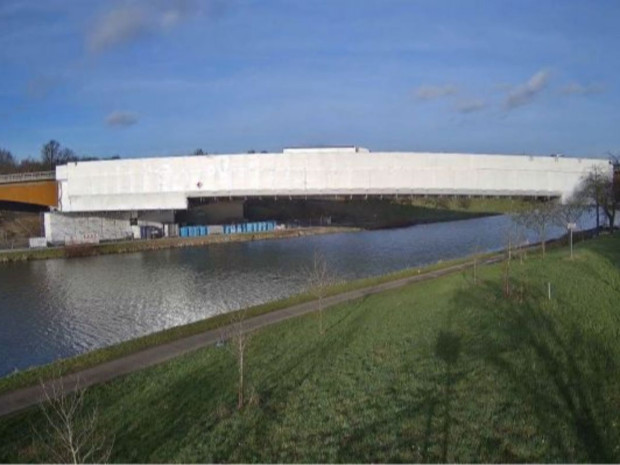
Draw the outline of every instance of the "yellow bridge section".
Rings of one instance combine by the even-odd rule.
[[[57,207],[58,203],[58,184],[55,179],[54,172],[41,172],[37,173],[24,173],[2,176],[0,176],[0,202],[9,202],[48,207]]]

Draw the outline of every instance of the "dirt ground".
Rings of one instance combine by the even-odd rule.
[[[27,246],[29,237],[33,237],[40,236],[42,231],[41,213],[6,211],[0,210],[0,248],[17,248]]]

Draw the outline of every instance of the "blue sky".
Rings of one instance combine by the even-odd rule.
[[[184,154],[201,147],[211,153],[244,152],[251,149],[277,151],[290,146],[359,145],[378,150],[550,154],[603,157],[620,149],[620,1],[437,0],[0,0],[0,146],[11,150],[17,158],[38,157],[41,145],[53,137],[82,155],[128,157]]]

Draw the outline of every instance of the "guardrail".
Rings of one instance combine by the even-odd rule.
[[[55,180],[55,171],[45,171],[43,172],[35,172],[17,173],[5,175],[0,175],[0,184],[15,183],[36,181],[49,180]]]

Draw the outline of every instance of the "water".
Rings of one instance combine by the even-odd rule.
[[[378,275],[480,252],[503,249],[511,223],[508,217],[498,216],[470,220],[426,225],[397,229],[242,243],[218,244],[210,246],[64,260],[49,260],[0,265],[0,377],[14,371],[64,358],[175,326],[203,319],[218,313],[275,300],[303,291],[307,281],[303,274],[311,264],[315,249],[324,255],[334,273],[347,280]],[[548,237],[556,237],[564,231],[553,227]]]

